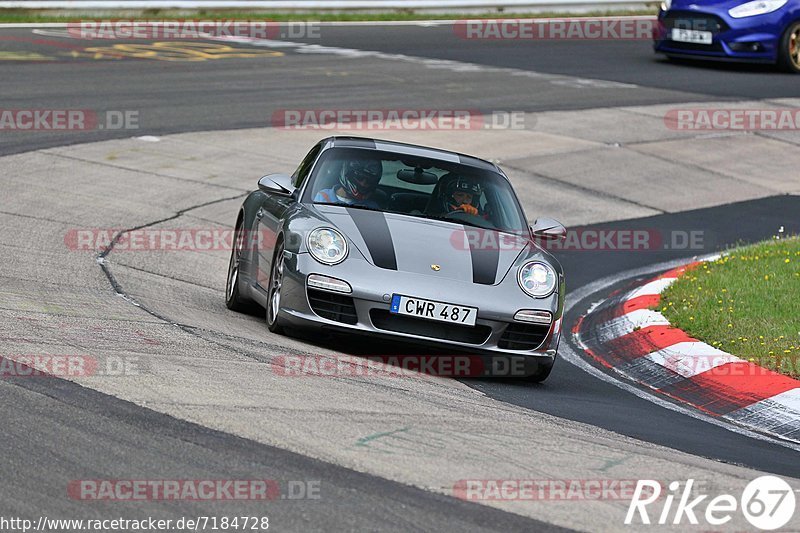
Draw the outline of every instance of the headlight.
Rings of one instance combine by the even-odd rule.
[[[334,229],[326,228],[318,228],[309,233],[307,239],[307,246],[310,253],[316,260],[324,264],[331,265],[338,264],[346,258],[348,250],[347,243],[343,235]]]
[[[741,18],[765,14],[778,10],[786,4],[788,0],[756,0],[742,4],[733,8],[728,11],[729,15],[734,18]]]
[[[661,4],[661,10],[664,11],[668,11],[671,7],[672,0],[663,0]]]
[[[548,265],[541,262],[534,261],[525,264],[518,270],[518,282],[523,291],[529,295],[536,298],[542,298],[548,296],[555,291],[557,280],[557,276],[554,270]]]

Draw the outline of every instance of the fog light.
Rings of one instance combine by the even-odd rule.
[[[754,53],[763,51],[763,45],[759,42],[738,42],[734,43],[729,43],[729,47],[734,51],[739,52],[749,52]]]
[[[308,276],[307,282],[309,287],[310,287],[337,292],[348,293],[352,292],[351,286],[346,282],[342,280],[322,275],[312,274]]]
[[[547,311],[527,310],[519,310],[514,316],[514,320],[524,322],[528,322],[540,324],[550,324],[552,317],[551,313]]]

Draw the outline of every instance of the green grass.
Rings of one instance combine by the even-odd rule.
[[[556,11],[539,13],[508,13],[496,11],[481,13],[431,13],[406,10],[391,12],[259,12],[212,10],[189,11],[185,10],[105,11],[99,12],[65,11],[57,12],[15,9],[0,9],[0,23],[64,23],[79,20],[104,20],[113,19],[136,20],[169,20],[192,19],[215,20],[239,20],[306,21],[387,21],[444,20],[453,20],[499,18],[534,18],[619,16],[642,15],[656,15],[657,9],[655,2],[652,9],[636,10],[599,10],[580,14]]]
[[[800,238],[794,237],[773,240],[732,250],[716,261],[705,263],[687,272],[662,293],[659,309],[672,324],[698,339],[727,352],[775,371],[800,378]]]

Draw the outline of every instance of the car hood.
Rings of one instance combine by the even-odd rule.
[[[500,282],[519,256],[531,244],[528,239],[511,234],[465,226],[448,222],[341,206],[313,205],[312,209],[339,229],[367,260],[379,268],[432,276],[442,279],[450,279],[492,285]]]
[[[745,3],[748,0],[673,0],[671,4],[670,10],[695,11],[699,13],[715,13],[719,11],[727,12],[727,10],[738,5]]]

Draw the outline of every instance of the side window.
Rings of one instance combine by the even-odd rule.
[[[300,188],[303,183],[308,176],[315,161],[322,147],[322,144],[316,144],[306,156],[292,176],[292,180],[295,187]]]

